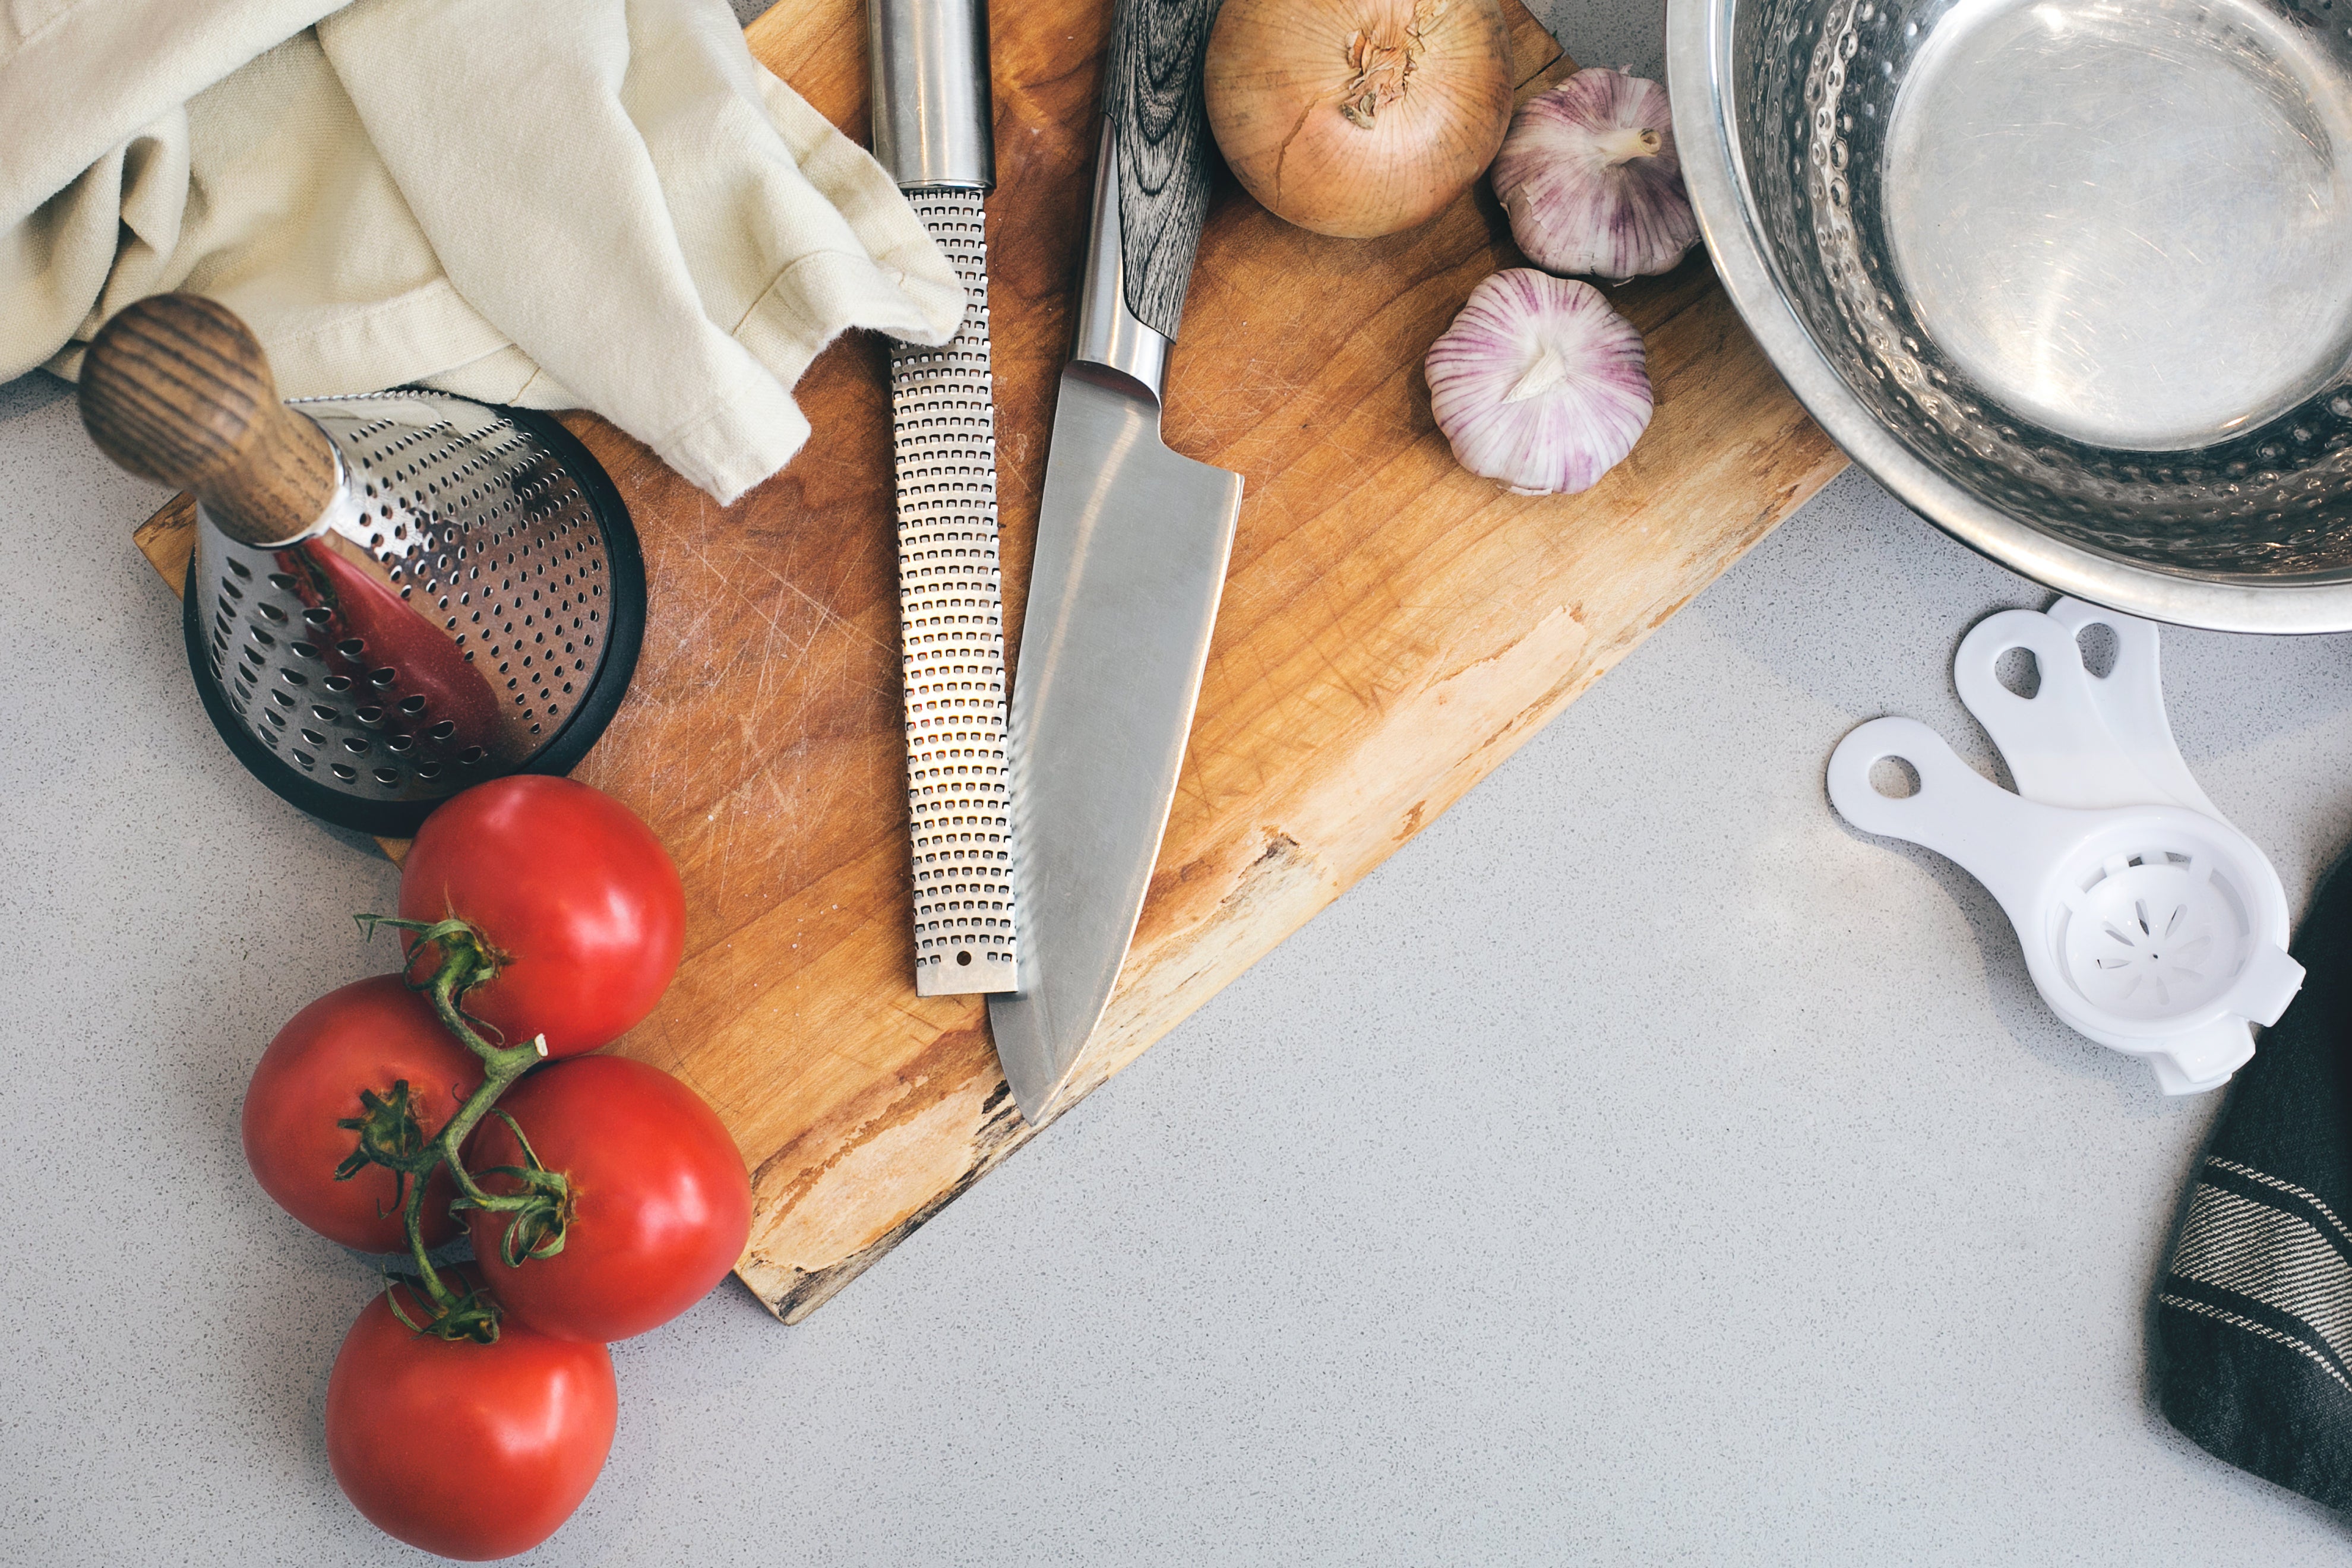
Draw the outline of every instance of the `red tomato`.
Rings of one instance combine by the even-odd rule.
[[[520,1081],[500,1101],[545,1167],[566,1173],[573,1212],[562,1252],[509,1268],[500,1258],[508,1215],[473,1210],[467,1217],[481,1272],[510,1317],[552,1335],[602,1342],[628,1338],[667,1322],[702,1298],[736,1264],[748,1240],[751,1202],[748,1175],[734,1141],[696,1091],[657,1068],[622,1058],[591,1057],[539,1069]],[[511,1131],[493,1114],[467,1142],[467,1166],[492,1192],[514,1191],[513,1179],[481,1175],[487,1167],[525,1163]]]
[[[382,975],[342,987],[304,1007],[271,1041],[256,1068],[242,1110],[242,1138],[249,1165],[258,1184],[281,1207],[311,1229],[347,1247],[378,1254],[406,1249],[393,1171],[373,1164],[345,1180],[336,1180],[336,1168],[357,1147],[358,1134],[336,1123],[362,1114],[361,1089],[388,1096],[398,1080],[409,1083],[411,1110],[425,1137],[441,1128],[484,1077],[480,1060],[445,1030],[427,1002],[409,990],[397,975]],[[446,1171],[436,1170],[428,1182],[423,1227],[428,1245],[439,1245],[457,1233],[447,1205],[453,1191]]]
[[[530,1549],[554,1532],[586,1497],[609,1453],[616,1425],[616,1389],[610,1356],[603,1345],[556,1340],[507,1318],[494,1344],[446,1341],[403,1325],[379,1293],[359,1315],[338,1352],[327,1389],[325,1418],[329,1467],[347,1497],[378,1529],[423,1550],[462,1560],[498,1559]],[[402,1310],[418,1323],[431,1316],[413,1288],[403,1284]]]
[[[452,797],[427,818],[404,863],[398,906],[404,919],[434,922],[455,913],[480,929],[504,958],[498,978],[467,994],[466,1011],[495,1026],[508,1045],[520,1045],[544,1032],[552,1058],[589,1051],[616,1038],[652,1010],[677,970],[684,945],[684,894],[676,868],[653,832],[627,808],[587,785],[555,777],[516,775],[483,784]],[[435,955],[427,951],[414,967],[421,978]]]

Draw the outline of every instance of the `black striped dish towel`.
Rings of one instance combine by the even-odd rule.
[[[2179,1237],[2156,1300],[2158,1399],[2170,1423],[2218,1458],[2342,1511],[2352,1512],[2352,855],[2328,873],[2292,947],[2307,973],[2303,990],[2237,1077],[2190,1193]]]

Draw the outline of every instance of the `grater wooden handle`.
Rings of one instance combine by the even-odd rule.
[[[339,468],[327,437],[316,424],[279,400],[262,346],[243,322],[226,307],[200,296],[176,292],[139,300],[107,321],[86,353],[79,376],[79,406],[85,426],[102,451],[131,471],[191,490],[225,533],[247,545],[267,546],[300,537],[325,512],[336,491]]]

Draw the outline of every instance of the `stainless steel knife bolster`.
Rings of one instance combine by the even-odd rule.
[[[959,335],[941,347],[893,344],[892,391],[898,502],[900,604],[917,992],[922,995],[1006,992],[1017,985],[1018,947],[1007,752],[1007,700],[982,203],[994,180],[985,0],[870,0],[867,10],[875,155],[898,184],[954,268],[968,294]]]

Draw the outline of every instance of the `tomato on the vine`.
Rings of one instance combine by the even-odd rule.
[[[651,1012],[677,968],[684,944],[684,893],[676,868],[652,831],[625,806],[589,786],[562,778],[524,774],[488,782],[455,795],[428,816],[404,865],[398,910],[405,920],[432,922],[456,914],[480,929],[501,957],[498,977],[468,992],[464,1005],[514,1046],[544,1033],[551,1057],[586,1052],[614,1039]],[[432,960],[428,951],[415,955],[420,967]]]
[[[358,1133],[337,1123],[363,1116],[362,1090],[388,1100],[401,1082],[408,1084],[406,1103],[423,1138],[441,1128],[484,1078],[482,1062],[446,1030],[429,1005],[395,975],[382,975],[341,987],[304,1007],[274,1037],[257,1067],[243,1106],[241,1123],[245,1152],[258,1184],[287,1212],[316,1232],[347,1247],[379,1254],[403,1249],[406,1244],[394,1173],[382,1164],[368,1164],[343,1180],[336,1173],[358,1145]],[[422,1228],[428,1247],[457,1234],[447,1209],[453,1190],[446,1170],[436,1170],[427,1183]]]
[[[747,1172],[735,1143],[718,1117],[692,1089],[656,1068],[622,1058],[589,1057],[538,1069],[521,1080],[499,1102],[544,1168],[564,1173],[572,1208],[560,1252],[508,1265],[500,1254],[509,1215],[476,1209],[467,1217],[481,1273],[512,1320],[562,1337],[603,1342],[627,1338],[667,1322],[707,1294],[739,1259],[748,1238],[752,1202]],[[493,1166],[524,1167],[525,1155],[505,1119],[494,1113],[477,1129],[467,1145],[466,1163],[485,1189],[501,1194],[519,1190],[515,1179],[494,1173]]]
[[[378,1528],[411,1545],[461,1561],[499,1558],[529,1550],[554,1532],[586,1497],[609,1453],[616,1425],[617,1395],[610,1357],[604,1345],[560,1340],[508,1321],[493,1344],[446,1340],[404,1325],[381,1293],[359,1314],[337,1354],[327,1389],[325,1420],[329,1467],[347,1497]],[[422,1324],[433,1315],[417,1290],[397,1284],[403,1313]]]

